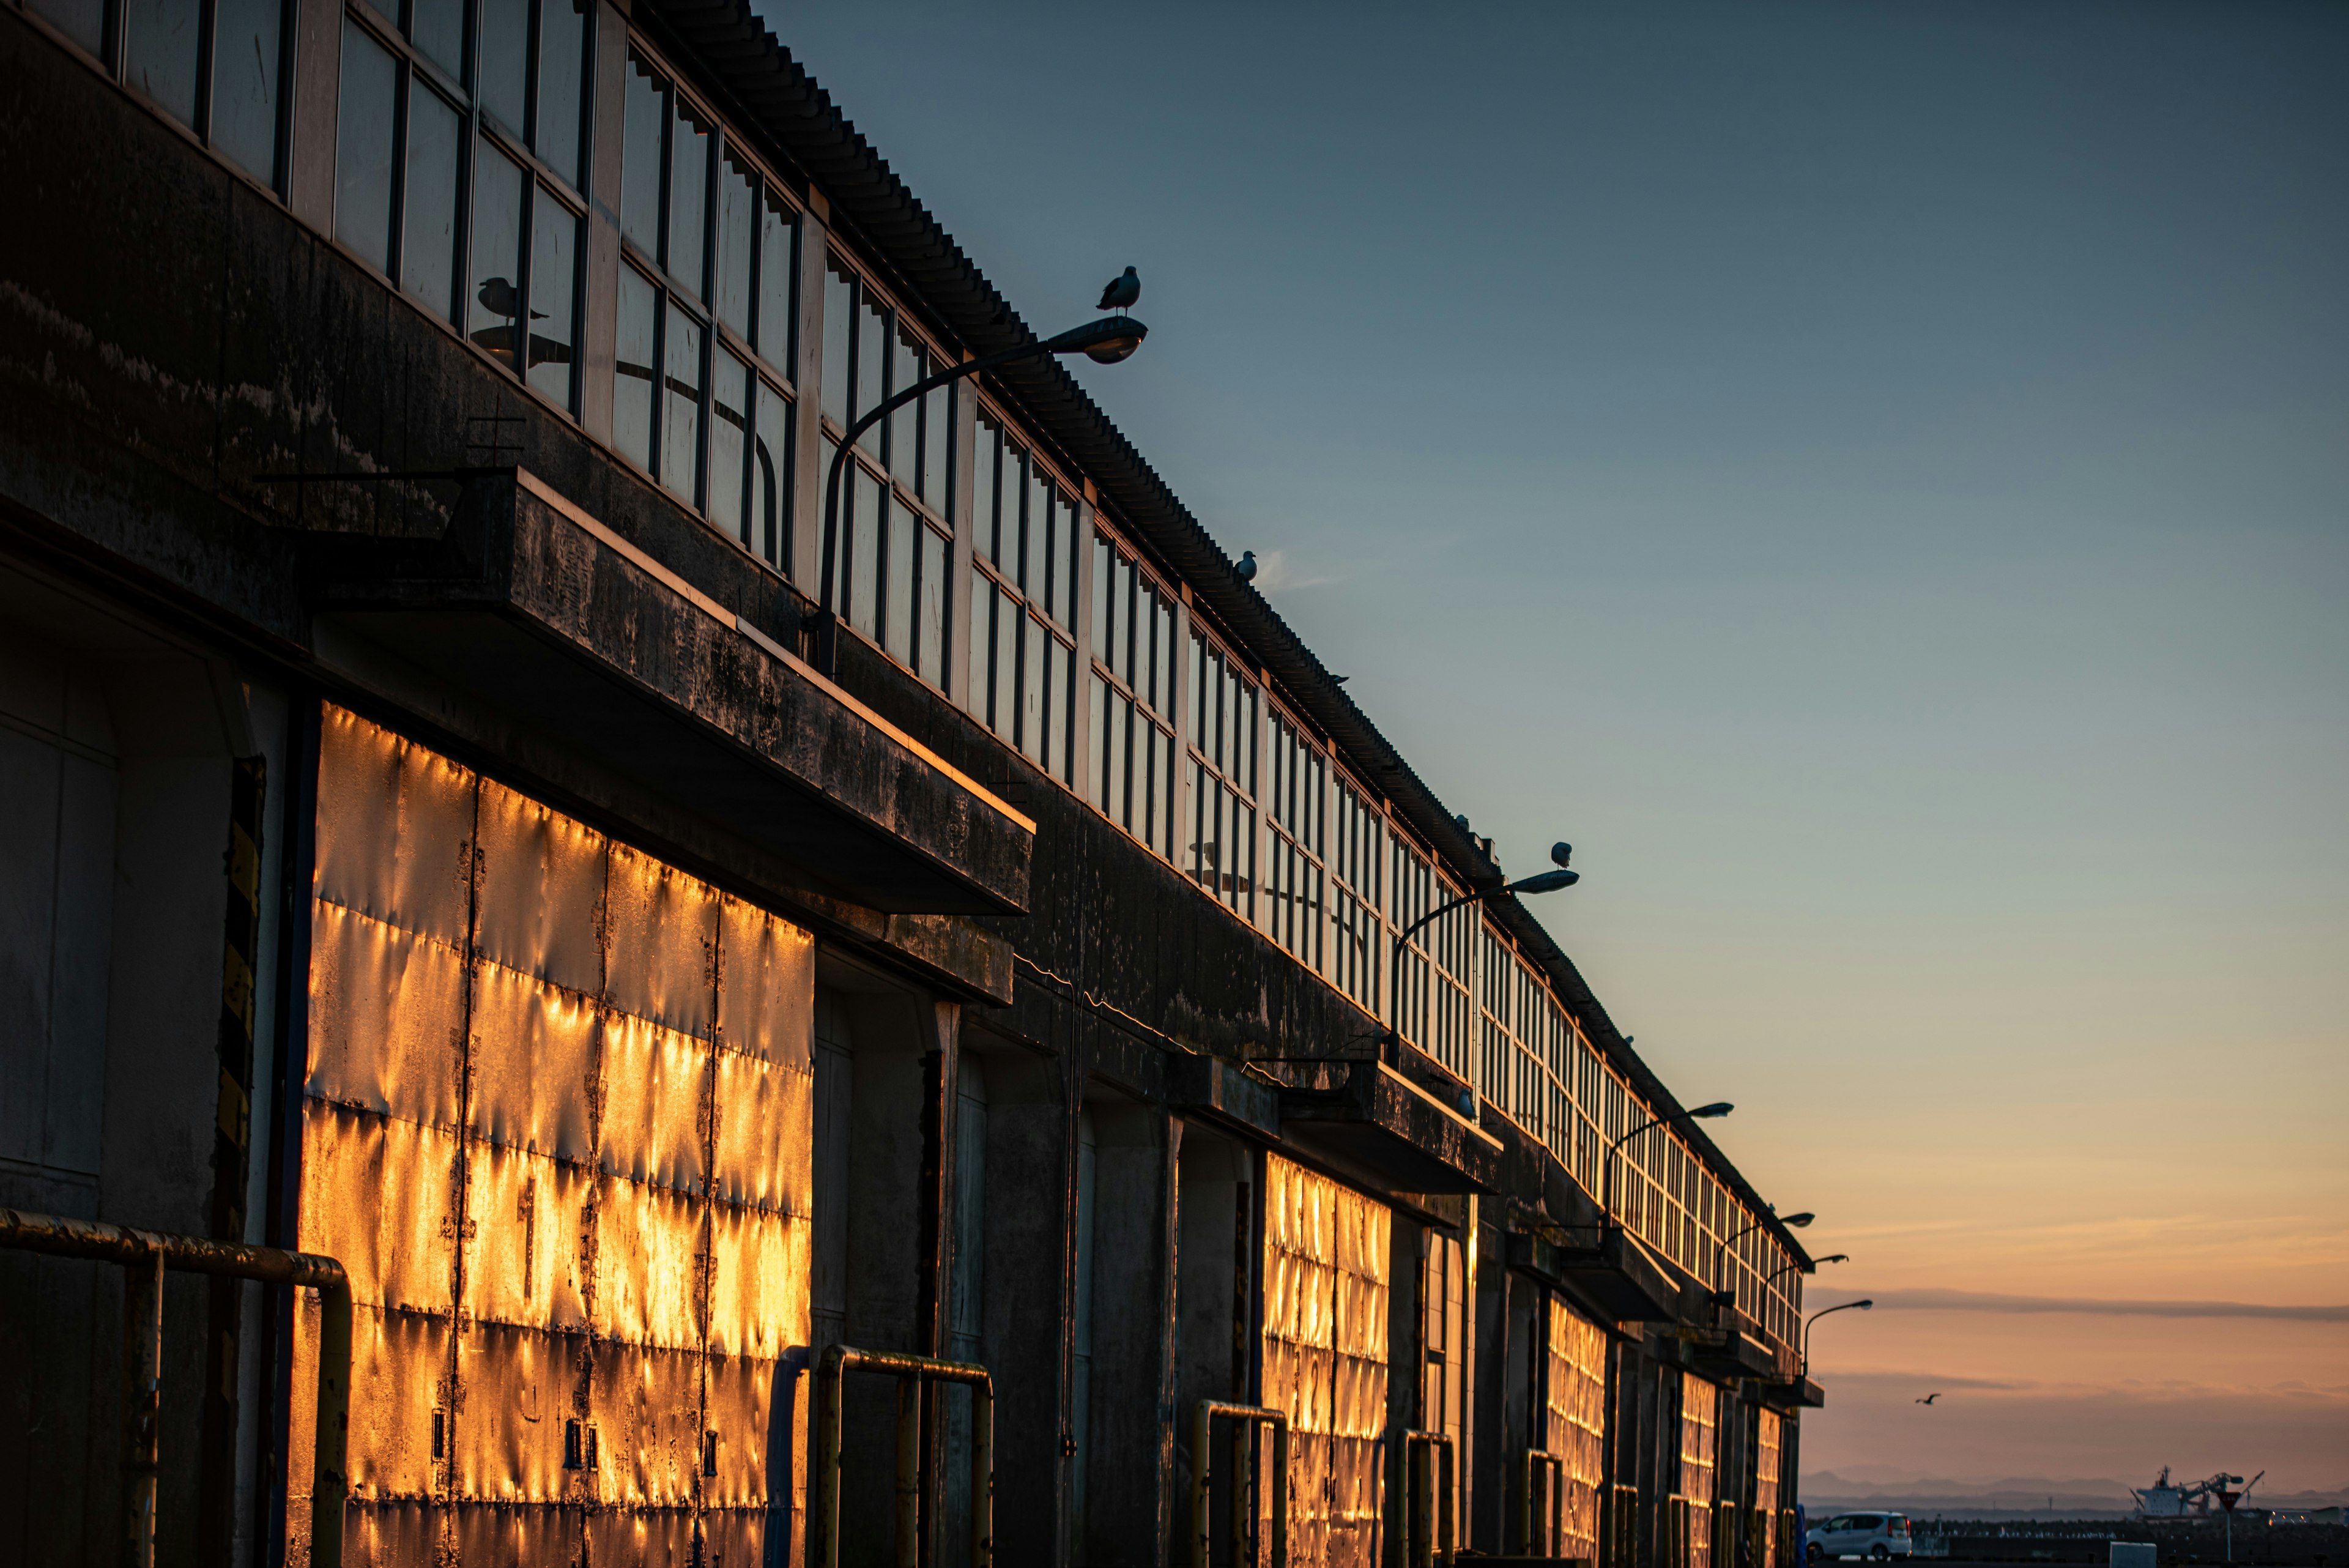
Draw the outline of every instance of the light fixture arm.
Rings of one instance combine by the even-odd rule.
[[[1801,1350],[1802,1376],[1806,1378],[1808,1366],[1808,1345],[1812,1329],[1820,1318],[1836,1313],[1852,1310],[1872,1310],[1874,1303],[1872,1299],[1862,1299],[1829,1307],[1814,1314],[1806,1321],[1803,1333]]]

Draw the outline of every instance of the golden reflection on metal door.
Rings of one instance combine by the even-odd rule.
[[[1554,1551],[1557,1555],[1597,1560],[1598,1519],[1606,1407],[1606,1334],[1599,1326],[1552,1295],[1548,1303],[1546,1447],[1562,1457],[1563,1535]]]
[[[1387,1208],[1277,1156],[1266,1156],[1264,1229],[1262,1403],[1287,1411],[1291,1422],[1289,1480],[1289,1562],[1294,1568],[1371,1568],[1378,1561],[1382,1490],[1381,1445],[1387,1404],[1390,1217]]]
[[[809,934],[350,713],[328,707],[320,762],[299,1246],[342,1259],[356,1298],[347,1563],[420,1564],[696,1563],[744,1566],[798,1551],[805,1479],[803,1369],[810,1328],[812,954]],[[297,1396],[290,1452],[307,1453],[312,1413]],[[301,1316],[297,1355],[315,1344],[316,1303]]]
[[[1762,1568],[1776,1568],[1778,1558],[1777,1512],[1779,1502],[1781,1451],[1782,1444],[1780,1417],[1767,1408],[1757,1410],[1756,1440],[1755,1497],[1753,1527],[1756,1545],[1752,1559]]]
[[[1682,1376],[1679,1497],[1684,1501],[1687,1535],[1686,1568],[1711,1568],[1715,1470],[1718,1389],[1710,1383],[1685,1372]]]

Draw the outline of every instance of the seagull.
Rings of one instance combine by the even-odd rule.
[[[1141,287],[1135,267],[1128,265],[1122,275],[1106,285],[1102,294],[1098,308],[1104,310],[1126,310],[1137,303]]]
[[[1940,1392],[1937,1391],[1927,1397],[1916,1399],[1912,1402],[1926,1406],[1931,1406],[1940,1396]]]
[[[477,301],[492,314],[511,318],[516,316],[520,303],[519,292],[510,281],[502,276],[493,276],[485,281],[477,291]],[[533,320],[546,317],[547,312],[534,310],[530,313]]]
[[[1252,582],[1257,574],[1257,562],[1252,551],[1244,552],[1243,556],[1235,568],[1242,582]],[[1113,283],[1112,288],[1118,286]]]

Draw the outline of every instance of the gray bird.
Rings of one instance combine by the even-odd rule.
[[[477,299],[483,308],[494,315],[511,318],[516,315],[520,305],[519,292],[509,280],[502,276],[493,276],[485,281],[477,291]],[[547,313],[534,310],[530,313],[533,319],[545,318]]]
[[[1098,307],[1103,310],[1126,310],[1137,304],[1141,286],[1135,267],[1128,265],[1121,275],[1112,280],[1103,289]]]
[[[1245,553],[1236,567],[1237,574],[1243,582],[1252,582],[1257,575],[1257,562],[1251,550]]]

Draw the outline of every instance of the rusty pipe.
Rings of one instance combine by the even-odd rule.
[[[129,1375],[134,1387],[133,1413],[151,1397],[160,1407],[160,1276],[165,1269],[317,1289],[322,1314],[317,1378],[310,1560],[315,1568],[340,1568],[346,1493],[352,1305],[347,1272],[337,1260],[323,1255],[191,1236],[137,1230],[99,1222],[0,1208],[0,1247],[117,1263],[133,1270],[129,1301],[145,1331],[147,1304],[140,1299],[141,1272],[152,1270],[153,1328],[137,1336],[147,1348],[134,1353]],[[138,1455],[159,1449],[160,1421],[150,1419],[146,1450],[132,1443],[131,1504],[134,1513],[127,1543],[136,1562],[152,1562],[155,1461],[140,1476]],[[144,1493],[146,1558],[135,1556],[141,1526],[135,1520]],[[150,1392],[138,1390],[139,1367],[143,1361],[155,1370]],[[126,1324],[126,1347],[134,1335]]]
[[[843,1458],[843,1389],[847,1371],[864,1371],[900,1378],[896,1506],[898,1523],[896,1555],[901,1563],[916,1561],[920,1509],[920,1386],[935,1382],[960,1383],[972,1387],[973,1432],[970,1486],[973,1568],[992,1568],[992,1381],[986,1367],[898,1352],[871,1351],[836,1345],[826,1349],[817,1373],[817,1452],[808,1555],[810,1568],[838,1568],[841,1543],[840,1501]]]
[[[1288,1558],[1288,1416],[1278,1408],[1205,1399],[1195,1407],[1192,1451],[1192,1568],[1207,1568],[1211,1551],[1210,1470],[1214,1418],[1231,1417],[1240,1433],[1251,1427],[1271,1426],[1274,1434],[1273,1493],[1274,1556],[1272,1568],[1286,1568]],[[1240,1568],[1246,1534],[1242,1511],[1247,1492],[1247,1480],[1236,1472],[1233,1478],[1233,1568]],[[1235,1453],[1242,1451],[1236,1440]]]
[[[1454,1439],[1450,1433],[1407,1428],[1401,1435],[1404,1442],[1407,1496],[1405,1501],[1405,1561],[1414,1568],[1450,1568],[1454,1553]]]
[[[1564,1457],[1553,1451],[1528,1449],[1523,1456],[1523,1480],[1521,1551],[1531,1555],[1556,1554],[1562,1542],[1564,1474]],[[1547,1504],[1547,1510],[1537,1511],[1536,1501],[1536,1474],[1541,1474],[1546,1483],[1543,1501]],[[1545,1522],[1539,1515],[1546,1511],[1548,1517]],[[1544,1527],[1537,1536],[1537,1523]]]

